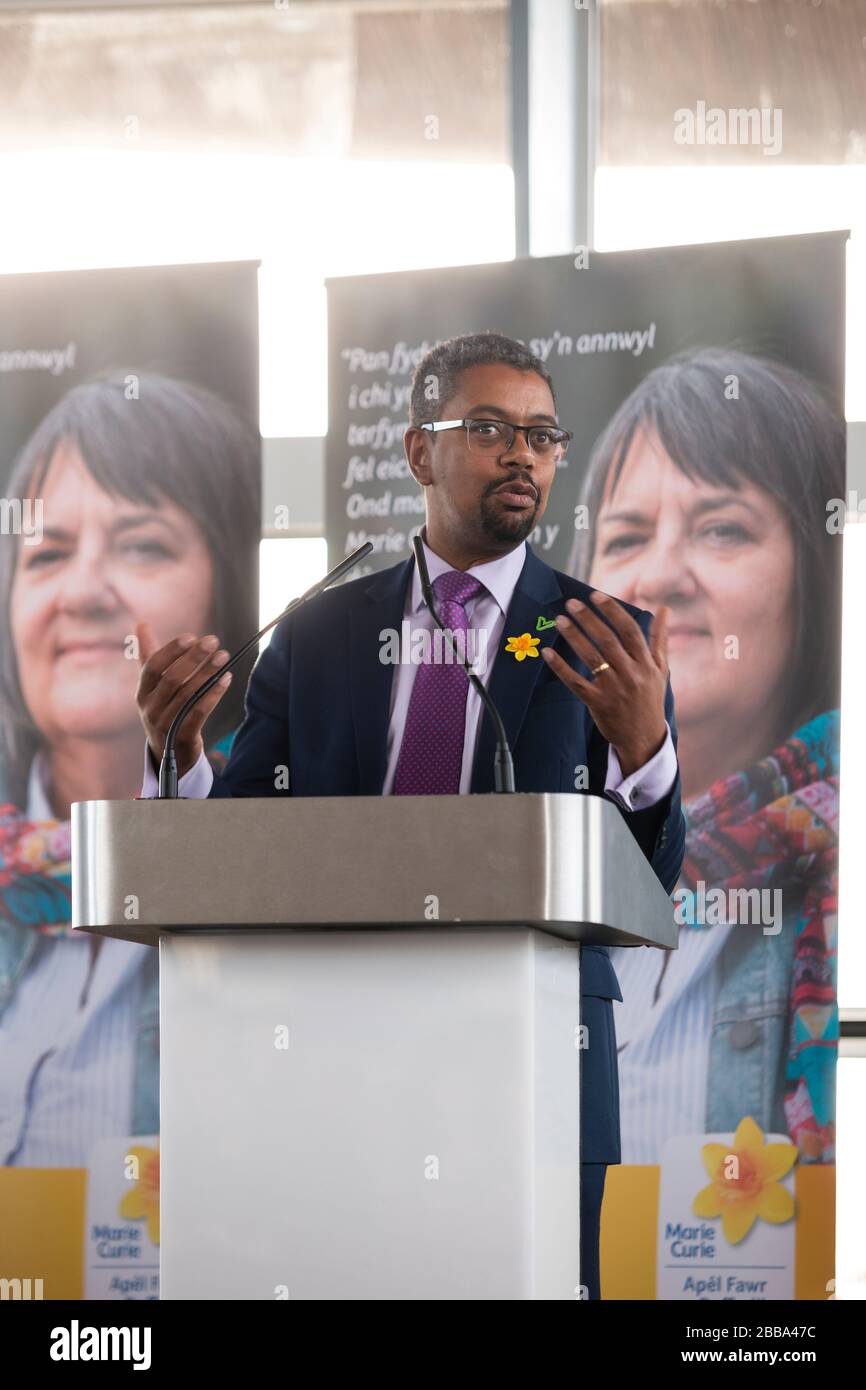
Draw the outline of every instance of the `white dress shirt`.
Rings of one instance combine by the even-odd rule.
[[[610,953],[625,1002],[614,1001],[620,1092],[622,1162],[629,1164],[658,1164],[666,1138],[674,1135],[701,1134],[705,1131],[709,1058],[713,1013],[719,989],[719,958],[734,926],[725,922],[704,930],[682,925],[679,929],[679,949],[668,953],[646,948],[610,947]]]
[[[74,933],[62,936],[38,935],[38,944],[0,1021],[0,1164],[27,1167],[85,1167],[92,1145],[102,1137],[128,1135],[132,1117],[134,1061],[140,968],[150,948],[119,940],[103,939],[94,964],[88,934]],[[33,821],[57,820],[47,793],[47,768],[38,754],[29,773],[26,815]]]
[[[476,633],[486,633],[486,659],[472,663],[486,687],[503,633],[507,611],[525,561],[525,542],[496,560],[472,566],[468,571],[486,587],[466,605],[468,625]],[[668,794],[676,779],[677,761],[670,730],[666,723],[666,738],[659,751],[642,767],[624,778],[615,750],[609,747],[605,792],[628,810],[635,811],[654,805]],[[392,684],[386,771],[382,794],[391,794],[417,665],[408,662],[397,664]],[[459,792],[468,793],[484,705],[476,691],[468,686],[464,745]],[[205,799],[213,783],[213,771],[203,751],[196,763],[178,780],[178,794],[186,798]],[[435,624],[423,600],[417,568],[413,566],[412,583],[408,586],[404,617],[411,633],[422,627],[431,632]],[[142,797],[155,797],[159,786],[145,741]],[[424,543],[431,583],[452,568]]]

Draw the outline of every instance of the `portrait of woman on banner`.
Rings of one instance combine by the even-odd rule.
[[[782,363],[733,349],[707,348],[682,353],[651,372],[624,402],[594,446],[581,497],[569,569],[595,586],[651,611],[669,605],[670,661],[688,842],[678,891],[679,949],[673,953],[612,948],[624,1003],[615,1003],[624,1163],[655,1164],[669,1135],[733,1131],[748,1114],[766,1131],[790,1134],[803,1162],[833,1163],[835,1155],[836,949],[841,576],[842,538],[828,522],[828,505],[845,495],[845,426],[837,410],[805,375]],[[711,890],[730,907],[721,916],[700,910]]]
[[[183,630],[217,633],[227,647],[241,644],[255,626],[260,522],[260,443],[258,434],[231,406],[203,387],[151,373],[112,372],[74,387],[43,418],[19,456],[6,489],[11,497],[33,499],[34,533],[5,538],[0,558],[0,602],[4,619],[0,650],[0,1164],[27,1167],[84,1167],[94,1142],[110,1136],[154,1133],[159,1126],[157,953],[144,946],[71,932],[70,806],[77,800],[134,798],[141,789],[145,753],[135,696],[139,674],[134,625],[145,619],[161,643]],[[209,756],[220,763],[240,722],[248,665],[208,723]]]

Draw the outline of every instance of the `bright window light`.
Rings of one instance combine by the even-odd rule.
[[[268,538],[260,542],[259,593],[260,628],[272,620],[295,598],[302,594],[327,572],[327,547],[325,538]],[[260,644],[260,650],[267,646],[272,633],[267,633]]]
[[[595,175],[595,246],[602,251],[789,235],[850,228],[847,268],[846,419],[866,421],[866,166],[854,164],[831,166],[792,165],[773,167],[601,167]]]
[[[506,165],[302,160],[266,153],[70,149],[0,154],[0,179],[6,208],[18,208],[18,216],[6,219],[0,251],[0,273],[248,259],[260,259],[260,428],[266,438],[323,435],[327,428],[325,277],[506,260],[514,256],[513,175]],[[423,189],[423,214],[413,217],[401,199],[414,188]]]

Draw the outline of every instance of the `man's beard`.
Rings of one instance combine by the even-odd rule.
[[[504,509],[493,501],[493,493],[481,498],[480,505],[480,520],[482,532],[488,538],[498,543],[509,543],[515,547],[527,538],[534,528],[539,507],[539,498],[532,508],[510,511]]]

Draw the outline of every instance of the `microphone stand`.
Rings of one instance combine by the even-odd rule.
[[[292,601],[280,614],[246,642],[191,695],[175,715],[167,732],[164,752],[159,771],[159,788],[158,799],[178,799],[178,775],[175,749],[177,734],[182,722],[198,700],[258,642],[273,627],[298,608],[323,592],[347,573],[374,548],[369,540],[346,558],[324,577],[303,594]]]

